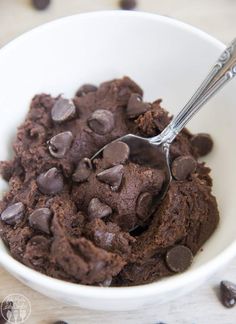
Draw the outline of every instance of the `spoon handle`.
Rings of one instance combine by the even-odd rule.
[[[171,122],[163,131],[160,135],[152,138],[151,141],[152,143],[159,142],[165,142],[170,144],[189,121],[209,99],[229,81],[233,79],[236,74],[236,37],[224,51],[221,55],[216,63],[208,75],[192,97],[183,108]]]

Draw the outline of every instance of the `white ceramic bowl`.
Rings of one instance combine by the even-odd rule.
[[[112,11],[83,14],[65,18],[49,23],[23,35],[0,50],[0,160],[7,159],[10,155],[9,144],[16,132],[16,128],[24,118],[33,95],[41,91],[56,95],[63,92],[67,96],[72,96],[77,88],[85,82],[97,83],[128,74],[143,87],[146,99],[164,98],[164,106],[174,113],[182,106],[192,93],[224,47],[222,43],[193,27],[169,18],[144,13]],[[206,158],[213,171],[214,191],[218,200],[221,218],[218,229],[205,245],[204,250],[197,255],[191,268],[182,274],[167,278],[155,283],[135,287],[121,288],[110,288],[92,287],[70,283],[50,278],[22,265],[11,257],[1,241],[0,246],[0,264],[22,282],[45,295],[75,305],[87,308],[105,310],[123,310],[139,308],[144,305],[153,305],[171,300],[193,289],[236,255],[236,232],[235,219],[236,147],[234,142],[236,131],[235,125],[236,109],[235,84],[234,80],[227,88],[208,104],[191,123],[190,128],[194,131],[209,131],[215,139],[215,150]],[[2,191],[6,189],[6,184],[1,180],[0,187]]]

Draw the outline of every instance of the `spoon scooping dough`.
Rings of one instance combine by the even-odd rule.
[[[169,152],[171,143],[190,120],[210,98],[220,90],[227,83],[235,77],[236,73],[236,38],[230,44],[223,52],[201,85],[179,113],[175,116],[167,127],[157,136],[150,138],[145,138],[131,134],[128,134],[117,139],[112,142],[125,142],[129,147],[129,158],[132,162],[151,167],[155,167],[163,171],[165,175],[165,179],[161,191],[156,198],[154,204],[156,204],[162,199],[163,199],[168,189],[172,176],[170,166]],[[91,159],[92,161],[101,155],[109,143],[99,150]]]

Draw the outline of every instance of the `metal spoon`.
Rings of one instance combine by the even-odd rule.
[[[155,167],[164,171],[165,175],[165,180],[160,193],[155,201],[156,204],[165,196],[172,178],[170,167],[169,154],[170,145],[183,128],[208,100],[229,81],[236,75],[236,39],[234,39],[230,45],[225,49],[214,66],[209,73],[206,78],[191,98],[179,113],[172,120],[168,126],[163,130],[161,134],[151,138],[145,138],[132,134],[128,134],[115,140],[124,142],[130,147],[130,154],[129,159],[134,162],[143,165],[147,165],[151,167]],[[94,155],[91,160],[98,158],[102,153],[107,144]]]

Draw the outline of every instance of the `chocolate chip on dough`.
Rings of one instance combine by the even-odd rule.
[[[50,224],[52,216],[52,212],[47,208],[41,208],[37,209],[29,215],[29,223],[31,227],[41,231],[47,234],[50,234]]]
[[[88,124],[91,129],[96,133],[100,135],[103,135],[112,131],[114,127],[114,118],[113,113],[107,110],[101,109],[99,109],[95,111],[88,120]]]
[[[129,146],[125,143],[121,141],[114,141],[106,146],[103,151],[103,157],[107,164],[113,166],[111,165],[123,164],[128,160],[130,151]]]
[[[197,166],[197,161],[191,156],[180,156],[174,160],[171,167],[172,173],[172,174],[176,180],[184,180],[193,172],[194,172]]]
[[[48,141],[48,145],[49,151],[52,156],[56,158],[63,158],[67,152],[70,148],[73,140],[73,136],[71,132],[70,131],[66,131],[58,134],[53,137]]]
[[[132,95],[131,93],[130,99],[129,99],[126,112],[129,119],[135,118],[144,113],[150,108],[150,105],[147,103],[142,101],[142,97],[138,94],[133,93]]]
[[[40,174],[37,179],[37,184],[40,191],[44,194],[51,195],[56,194],[62,191],[63,187],[63,177],[62,175],[58,169],[54,167],[50,169],[44,173]]]
[[[193,259],[193,255],[191,251],[188,247],[182,245],[178,245],[173,247],[167,252],[166,257],[166,262],[169,268],[173,271],[179,273],[185,271],[191,264]]]
[[[52,120],[56,123],[62,123],[71,119],[75,116],[76,112],[76,109],[74,103],[70,100],[60,97],[55,103],[52,109],[51,114]]]
[[[101,181],[105,183],[109,184],[114,191],[118,190],[122,180],[124,168],[123,165],[117,165],[113,167],[105,170],[97,174],[97,178]]]
[[[90,202],[88,208],[88,214],[90,219],[98,218],[102,218],[108,216],[112,213],[112,209],[106,204],[101,202],[98,198],[93,198]]]
[[[24,216],[25,207],[24,206],[22,202],[19,202],[9,206],[2,212],[1,217],[2,221],[10,225],[15,225],[19,223],[20,223]]]

